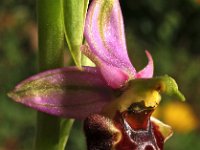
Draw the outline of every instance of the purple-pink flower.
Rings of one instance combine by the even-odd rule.
[[[85,130],[87,138],[88,149],[110,149],[114,148],[119,150],[140,149],[162,149],[164,141],[170,136],[172,132],[170,127],[151,117],[152,112],[158,105],[161,99],[161,94],[165,94],[177,99],[185,99],[178,90],[176,83],[171,77],[167,76],[152,78],[153,74],[153,61],[150,53],[146,51],[149,62],[145,68],[138,72],[134,68],[129,59],[127,52],[123,20],[121,12],[120,5],[118,0],[93,0],[90,6],[87,14],[84,33],[87,43],[80,48],[82,52],[95,63],[96,67],[88,67],[86,66],[81,68],[73,67],[62,68],[46,71],[33,76],[19,83],[9,95],[13,100],[40,111],[59,116],[78,119],[85,119]],[[97,136],[101,138],[95,142]]]
[[[124,32],[123,20],[120,7],[118,0],[110,0],[106,1],[102,0],[94,0],[91,4],[87,14],[85,26],[85,37],[88,44],[81,47],[82,52],[96,64],[96,67],[84,67],[80,68],[74,67],[61,68],[43,72],[29,78],[17,85],[10,95],[16,101],[22,103],[38,110],[48,112],[48,113],[60,116],[78,118],[84,118],[90,114],[100,112],[104,105],[105,105],[114,99],[114,93],[128,84],[128,82],[137,78],[151,78],[153,75],[153,61],[149,52],[146,51],[149,61],[148,65],[141,71],[137,72],[131,63],[127,54],[127,51]]]

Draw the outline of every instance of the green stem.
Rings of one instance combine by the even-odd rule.
[[[51,69],[63,66],[63,58],[64,32],[61,4],[61,0],[37,0],[38,25],[39,47],[39,67],[40,71]],[[65,145],[67,141],[70,130],[73,123],[73,119],[63,119],[45,114],[45,113],[38,112],[37,117],[37,126],[35,146],[35,150],[64,150]]]

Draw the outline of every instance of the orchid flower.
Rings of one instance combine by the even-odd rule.
[[[60,68],[43,72],[35,75],[19,83],[8,95],[15,101],[40,111],[50,114],[63,117],[85,120],[84,124],[84,128],[87,139],[88,150],[109,150],[113,149],[120,150],[128,150],[132,149],[139,150],[154,150],[163,149],[164,142],[171,136],[172,132],[171,127],[150,116],[158,105],[163,95],[167,96],[172,99],[179,99],[184,100],[184,96],[179,91],[175,80],[168,76],[153,77],[153,60],[148,50],[146,53],[148,60],[147,66],[139,72],[136,71],[128,57],[125,38],[123,20],[119,2],[118,0],[93,0],[89,8],[86,19],[84,35],[88,44],[81,47],[82,53],[84,54],[95,63],[96,67],[88,67],[86,66],[81,68],[73,67]]]

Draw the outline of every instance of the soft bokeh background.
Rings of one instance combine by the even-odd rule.
[[[200,21],[200,1],[196,0],[144,0],[140,1],[132,0],[121,1],[125,21],[127,41],[130,56],[137,69],[141,69],[147,62],[144,50],[148,49],[153,56],[155,63],[155,75],[159,75],[168,74],[176,79],[182,92],[184,93],[187,99],[185,103],[173,101],[162,101],[161,105],[155,115],[165,122],[169,124],[174,128],[175,134],[165,145],[165,150],[186,150],[190,149],[195,150],[200,150],[200,130],[199,126],[200,112]],[[1,0],[0,5],[0,150],[31,150],[35,133],[35,111],[15,103],[6,97],[6,92],[13,88],[16,83],[37,72],[37,35],[36,14],[35,10],[36,6],[34,0]],[[85,150],[84,137],[81,128],[81,123],[77,121],[71,134],[67,150]]]

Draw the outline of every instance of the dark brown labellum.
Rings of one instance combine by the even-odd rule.
[[[150,117],[154,109],[152,108],[142,108],[141,105],[136,103],[132,108],[125,111],[121,113],[117,112],[113,120],[101,115],[94,114],[87,118],[84,123],[84,128],[87,140],[88,150],[125,150],[163,150],[164,138],[158,129],[158,126],[151,121]]]
[[[117,141],[120,135],[119,131],[112,125],[114,125],[110,119],[103,116],[101,115],[96,114],[89,116],[84,122],[84,129],[87,140],[87,142],[88,150],[111,150],[111,149],[113,146],[115,141]]]

